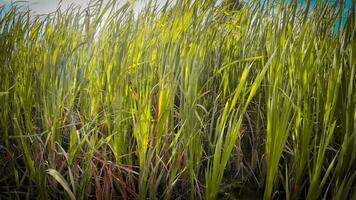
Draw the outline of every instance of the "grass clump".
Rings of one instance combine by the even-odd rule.
[[[318,2],[314,4],[298,5],[295,0],[288,3],[251,1],[234,7],[229,4],[217,6],[214,1],[185,0],[174,2],[168,1],[160,6],[154,1],[148,1],[145,9],[136,14],[131,3],[93,1],[85,8],[73,7],[38,17],[17,7],[6,10],[2,6],[0,17],[0,185],[0,198],[17,199],[85,199],[89,198],[106,199],[176,199],[243,199],[247,197],[270,199],[320,199],[325,198],[356,199],[356,155],[356,115],[355,68],[356,64],[355,19],[355,4],[347,12],[347,21],[342,25],[342,17],[346,10],[343,3]]]

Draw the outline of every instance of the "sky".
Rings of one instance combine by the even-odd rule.
[[[58,4],[60,0],[23,0],[22,4],[24,4],[35,14],[47,14],[52,12],[55,11],[58,6]],[[67,7],[73,3],[80,6],[84,7],[88,4],[90,0],[62,0],[61,6],[62,8],[66,8]],[[149,0],[137,0],[135,1],[136,3],[134,8],[135,12],[136,13],[137,13],[144,8],[145,2]],[[11,4],[11,2],[20,1],[22,0],[0,0],[0,6],[5,5],[8,9]],[[345,0],[346,4],[345,4],[347,8],[351,8],[352,4],[352,0]],[[344,25],[346,21],[347,12],[345,11],[343,14],[343,19],[342,24]],[[157,2],[162,4],[167,1],[165,0],[157,0]],[[306,0],[298,0],[299,3],[302,4],[306,2]],[[124,3],[128,1],[129,0],[117,0],[120,2]],[[317,1],[318,0],[312,0],[312,4]],[[328,1],[335,2],[335,0],[334,0],[330,0]],[[111,1],[109,0],[104,0],[104,2],[107,1]],[[223,0],[217,0],[219,1],[217,2],[221,1]],[[247,1],[249,0],[245,0],[243,1]],[[265,0],[260,0],[263,1]],[[288,1],[290,0],[285,0]]]
[[[47,14],[52,12],[55,11],[58,6],[58,4],[61,0],[26,0],[26,2],[22,2],[19,4],[27,5],[30,10],[36,14]],[[67,7],[73,3],[80,6],[84,7],[88,4],[90,0],[62,0],[61,6],[62,8],[66,8]],[[135,10],[137,11],[141,10],[144,6],[145,4],[145,0],[138,0],[137,2],[136,0]],[[16,0],[0,0],[0,5],[11,5],[11,2],[16,2]],[[118,0],[119,2],[122,1],[123,4],[129,0]],[[156,0],[160,3],[166,2],[165,1],[165,0]],[[105,1],[103,2],[107,1],[109,0],[103,0]]]
[[[27,4],[32,11],[37,14],[44,14],[49,13],[55,11],[58,5],[59,0],[25,0],[29,3],[24,3],[22,4]],[[63,0],[62,3],[62,7],[66,7],[73,3],[83,6],[87,5],[90,0]],[[141,10],[144,6],[146,0],[137,0],[135,10],[137,11]],[[12,1],[14,2],[17,0],[0,0],[0,5],[10,5]],[[346,6],[351,8],[352,0],[346,0]],[[167,0],[156,0],[160,3],[162,4]],[[297,0],[301,3],[305,2],[305,0]],[[123,2],[123,3],[128,1],[126,0],[118,0]],[[315,1],[316,0],[312,0],[312,2]],[[103,1],[107,1],[109,0],[105,0]],[[336,0],[332,0],[330,1],[334,1]]]

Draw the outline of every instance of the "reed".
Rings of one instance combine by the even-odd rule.
[[[214,1],[200,0],[168,1],[160,6],[155,0],[149,0],[141,13],[134,13],[133,0],[123,5],[118,1],[93,0],[84,8],[74,6],[45,15],[36,16],[20,7],[0,7],[0,199],[85,199],[89,198],[104,199],[179,199],[242,199],[252,197],[251,190],[258,199],[356,199],[356,137],[356,97],[355,80],[356,36],[355,3],[348,10],[342,1],[333,3],[322,1],[301,5],[294,1],[283,2],[272,1],[262,4],[258,1],[250,1],[235,7],[230,4],[217,5]],[[348,17],[343,23],[345,12]]]

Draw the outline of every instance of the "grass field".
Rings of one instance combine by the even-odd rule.
[[[356,31],[355,2],[349,10],[346,23],[340,23],[345,10],[343,1],[334,3],[320,2],[313,6],[309,4],[297,5],[296,1],[261,3],[255,0],[235,8],[226,4],[219,6],[208,0],[185,0],[159,6],[153,1],[147,2],[147,7],[138,14],[134,13],[131,3],[118,7],[119,1],[111,1],[107,4],[94,0],[85,8],[72,7],[46,15],[36,16],[21,8],[2,9],[0,16],[0,199],[249,199],[308,199],[356,199]]]

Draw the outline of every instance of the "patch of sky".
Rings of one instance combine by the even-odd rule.
[[[342,0],[344,1],[336,0],[310,0],[310,10],[319,2],[334,4],[339,5],[337,6],[343,5],[343,11],[341,14],[341,23],[342,27],[344,27],[346,23],[349,13],[351,10],[352,9],[356,9],[353,0]],[[276,3],[281,2],[286,2],[288,3],[296,0],[260,0],[261,5],[263,5],[267,3],[272,3],[272,2]],[[306,6],[309,0],[297,0],[298,5],[301,6]],[[339,26],[340,20],[336,20],[335,27],[336,28]],[[246,2],[250,1],[248,0],[244,1]],[[343,2],[343,4],[339,4],[342,2]]]
[[[342,27],[344,27],[347,19],[348,14],[351,9],[355,9],[355,7],[352,8],[353,0],[344,0],[343,3],[343,8],[344,6],[343,12],[341,18]],[[338,3],[339,6],[341,1],[336,2],[336,0],[328,0],[324,2],[327,2],[333,4]],[[298,3],[302,5],[306,4],[307,2],[307,0],[298,0]],[[318,1],[319,0],[311,0],[311,7],[315,6]],[[336,29],[339,25],[340,21],[338,20],[337,20],[335,25]]]
[[[11,8],[11,5],[15,4],[25,9],[29,9],[32,13],[37,14],[47,14],[55,11],[60,4],[62,9],[68,8],[72,4],[78,5],[84,8],[91,0],[30,0],[24,1],[18,0],[20,1],[12,0],[0,0],[0,6],[3,10],[1,14],[5,13],[7,10]],[[352,8],[355,9],[355,6],[353,6],[353,0],[344,0],[344,7],[346,8],[342,14],[341,22],[343,27],[345,24],[347,19],[348,13]],[[137,15],[144,7],[148,0],[117,0],[124,5],[127,1],[134,2],[134,11]],[[297,0],[298,4],[302,6],[306,5],[308,0]],[[157,0],[157,4],[163,5],[167,0]],[[318,0],[311,0],[311,8],[316,4]],[[265,1],[272,2],[272,0],[260,0],[262,6]],[[330,3],[335,3],[336,0],[323,0]],[[217,4],[221,3],[224,0],[216,0]],[[289,2],[293,0],[279,0],[280,1]],[[243,0],[243,2],[254,1],[252,0]],[[338,26],[339,21],[337,21],[335,26]],[[103,0],[104,3],[110,0]],[[277,2],[278,0],[273,1]]]
[[[11,8],[12,5],[15,5],[27,10],[28,9],[34,14],[42,15],[43,14],[47,14],[53,12],[54,12],[60,5],[61,9],[65,9],[72,5],[80,6],[81,7],[85,7],[89,4],[91,0],[24,0],[0,0],[0,6],[3,6],[5,11]],[[144,8],[145,5],[147,1],[145,0],[118,0],[118,5],[122,5],[128,2],[129,1],[133,3],[134,5],[134,12],[137,13]],[[157,0],[157,3],[163,5],[166,1],[167,0]],[[103,0],[104,4],[111,0]]]

